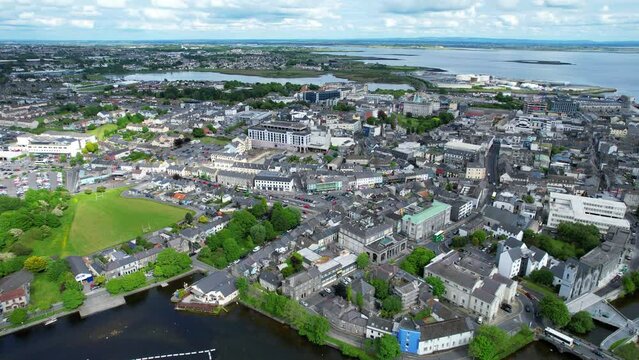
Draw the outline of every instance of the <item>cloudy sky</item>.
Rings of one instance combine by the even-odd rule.
[[[81,0],[0,0],[0,40],[137,40],[160,39],[314,39],[412,37],[471,37],[582,40],[639,40],[639,0],[361,0]]]

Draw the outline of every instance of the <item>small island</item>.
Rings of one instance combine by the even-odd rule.
[[[560,61],[544,60],[509,60],[511,61],[506,61],[508,62],[521,63],[526,64],[547,65],[574,65],[576,64],[565,62]]]

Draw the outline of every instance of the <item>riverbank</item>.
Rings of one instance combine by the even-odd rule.
[[[8,335],[28,329],[35,326],[43,324],[52,319],[56,320],[76,313],[82,318],[97,314],[109,310],[113,309],[126,304],[125,298],[151,289],[159,286],[165,283],[173,282],[197,273],[206,273],[206,271],[194,267],[188,271],[177,275],[168,279],[158,280],[152,282],[144,286],[122,294],[114,295],[109,295],[105,288],[100,288],[88,294],[84,304],[77,309],[66,311],[63,310],[48,312],[30,319],[28,323],[16,326],[10,325],[4,328],[0,329],[0,337]],[[110,297],[106,302],[102,301],[94,305],[87,303],[90,297],[103,297],[105,294]],[[53,304],[54,306],[61,306],[61,303]]]

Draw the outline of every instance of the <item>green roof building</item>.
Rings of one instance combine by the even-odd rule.
[[[405,209],[402,219],[402,232],[410,239],[418,241],[429,239],[436,232],[443,229],[450,222],[451,206],[447,204],[434,200],[431,204],[416,206],[410,206]]]

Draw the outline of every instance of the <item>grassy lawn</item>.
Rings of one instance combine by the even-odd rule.
[[[522,286],[531,290],[544,296],[557,296],[557,293],[555,292],[551,289],[545,286],[540,285],[528,280],[522,280]]]
[[[49,309],[51,305],[61,301],[61,297],[59,285],[49,280],[43,272],[35,275],[33,283],[31,285],[30,304],[36,308],[44,310]]]
[[[116,124],[105,124],[100,126],[93,130],[89,130],[88,133],[94,135],[95,135],[98,140],[104,140],[105,136],[105,132],[110,131],[117,130],[118,128]]]
[[[32,246],[36,255],[57,255],[62,257],[72,255],[87,255],[97,251],[132,239],[147,232],[151,232],[170,225],[182,219],[187,211],[185,209],[144,199],[128,199],[120,196],[125,188],[107,190],[102,198],[96,199],[96,195],[78,194],[70,201],[70,205],[62,219],[63,225],[55,230],[49,239],[24,245]]]
[[[226,137],[204,137],[199,139],[203,144],[213,144],[223,146],[231,142],[231,140]]]

